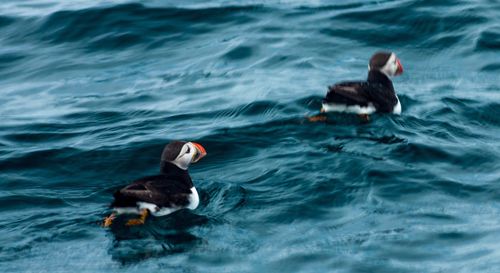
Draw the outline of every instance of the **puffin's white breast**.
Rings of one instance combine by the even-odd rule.
[[[348,106],[344,104],[328,103],[324,103],[323,102],[322,107],[325,112],[341,112],[359,114],[371,114],[375,112],[376,112],[376,110],[374,106],[370,103],[368,106],[364,107],[357,105],[352,105]],[[394,107],[392,113],[395,114],[400,115],[402,111],[401,103],[400,102],[398,97],[396,95],[397,103]]]
[[[188,195],[188,205],[184,207],[159,207],[155,204],[146,202],[137,202],[137,207],[132,207],[114,208],[114,211],[119,214],[140,214],[141,210],[148,209],[153,216],[164,216],[172,213],[178,210],[185,208],[192,210],[196,209],[199,204],[199,196],[197,191],[195,187],[191,187],[191,194]]]
[[[199,203],[199,196],[197,191],[195,187],[193,187],[189,190],[191,190],[191,194],[188,196],[188,200],[189,204],[187,206],[183,207],[162,207],[160,208],[156,205],[151,203],[143,202],[138,202],[137,204],[139,208],[139,210],[141,210],[145,208],[149,210],[153,216],[164,216],[172,213],[178,210],[185,208],[192,210],[196,209],[198,207]]]
[[[324,111],[327,112],[343,112],[347,113],[364,114],[371,114],[375,112],[376,110],[374,106],[370,103],[369,105],[365,107],[358,105],[350,105],[331,103],[323,103],[322,106]]]
[[[195,187],[193,186],[191,189],[191,193],[189,197],[189,204],[186,208],[193,210],[197,208],[199,204],[199,196],[197,191]]]
[[[402,111],[402,108],[398,97],[397,96],[396,94],[397,102],[396,106],[393,109],[393,114],[395,114],[400,115]]]

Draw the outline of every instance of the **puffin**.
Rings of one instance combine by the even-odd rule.
[[[108,227],[112,225],[114,219],[121,214],[136,214],[140,216],[135,219],[131,219],[125,224],[129,226],[144,224],[148,215],[152,215],[156,217],[167,215],[181,209],[188,209],[193,210],[197,208],[199,204],[199,196],[197,191],[188,172],[188,168],[190,164],[195,163],[207,155],[206,150],[202,145],[195,142],[177,141],[172,141],[165,146],[161,155],[160,170],[160,174],[145,177],[135,180],[130,184],[118,190],[114,194],[114,200],[111,205],[113,212],[103,220],[103,226]]]
[[[328,87],[328,91],[325,97],[322,101],[321,113],[332,112],[354,113],[367,120],[370,114],[375,113],[386,113],[401,114],[401,105],[391,80],[392,77],[403,74],[403,67],[399,58],[392,52],[379,51],[372,55],[369,62],[368,69],[368,76],[366,81],[346,81],[338,83]],[[309,119],[313,121],[325,120],[326,117],[318,115]]]

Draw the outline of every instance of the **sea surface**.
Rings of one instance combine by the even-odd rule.
[[[0,4],[0,272],[443,272],[500,272],[500,2],[496,0],[312,1],[245,0],[241,1],[128,1],[3,0]],[[108,213],[113,192],[136,178],[158,173],[162,147],[171,140],[197,141],[207,149],[208,155],[189,169],[202,203],[195,211],[181,211],[165,217],[149,219],[143,227],[125,227],[119,220],[113,228],[102,228],[99,224]],[[368,123],[346,114],[330,115],[327,122],[309,123],[306,116],[317,114],[328,85],[345,80],[361,80],[366,77],[368,59],[377,50],[392,50],[399,56],[406,72],[393,80],[404,110],[401,115],[373,115]]]

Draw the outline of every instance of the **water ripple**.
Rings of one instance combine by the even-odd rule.
[[[335,4],[318,1],[245,1],[231,4],[226,1],[145,1],[138,3],[125,0],[101,1],[5,1],[0,4],[0,177],[0,260],[4,272],[59,271],[64,267],[93,272],[173,271],[177,272],[496,272],[500,253],[496,243],[499,239],[500,159],[499,49],[498,4],[494,1],[365,1],[351,0]],[[113,192],[136,178],[158,172],[160,156],[166,142],[180,139],[201,142],[209,154],[190,169],[202,203],[195,211],[179,211],[167,217],[150,219],[143,227],[124,227],[125,217],[109,230],[97,225],[108,212]],[[327,86],[339,81],[365,79],[367,60],[375,50],[395,50],[405,66],[405,73],[393,81],[403,108],[402,116],[373,115],[369,123],[347,114],[328,115],[328,122],[310,123],[306,117],[318,114]]]

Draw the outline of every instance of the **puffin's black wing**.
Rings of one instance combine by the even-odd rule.
[[[362,81],[358,81],[356,82],[345,82],[339,83],[329,87],[328,93],[323,101],[325,103],[332,103],[350,105],[354,105],[367,106],[369,102],[369,99],[366,94],[365,90],[369,83]]]
[[[342,82],[329,87],[329,90],[323,102],[326,103],[333,103],[349,105],[367,106],[370,102],[376,108],[378,112],[388,113],[392,112],[398,101],[394,90],[391,84],[388,86],[378,83],[363,81],[359,81],[357,82]]]
[[[155,204],[161,207],[184,206],[189,204],[188,196],[192,193],[186,184],[181,182],[166,175],[157,175],[142,178],[123,188],[113,194],[115,199],[111,206],[114,207],[135,207],[137,202],[146,202]]]

